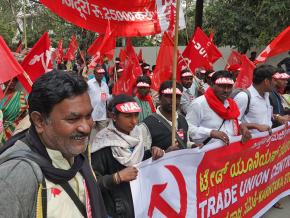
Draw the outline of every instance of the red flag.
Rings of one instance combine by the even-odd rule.
[[[178,61],[179,69],[182,69],[188,66],[189,66],[192,72],[195,72],[195,68],[202,67],[208,70],[212,69],[212,64],[221,57],[222,57],[222,55],[219,50],[218,50],[214,44],[199,27],[197,27],[189,43],[182,54],[183,60]],[[187,62],[187,64],[184,63]]]
[[[47,32],[46,31],[36,43],[28,54],[25,58],[21,64],[26,73],[23,74],[18,76],[18,79],[26,90],[30,93],[31,91],[31,87],[34,81],[39,77],[46,72],[50,71],[52,68],[51,60],[50,47],[50,40]]]
[[[173,62],[174,44],[172,39],[168,34],[166,31],[163,36],[159,51],[156,62],[156,66],[152,77],[152,83],[151,88],[157,91],[159,90],[160,85],[163,81],[171,79],[173,70]]]
[[[18,44],[17,48],[15,52],[18,53],[20,53],[22,51],[23,45],[22,40],[20,40]]]
[[[230,70],[230,68],[234,67],[236,69],[240,68],[241,64],[242,64],[241,57],[242,55],[238,52],[234,50],[233,49],[227,60],[227,65],[225,66],[225,70]]]
[[[112,59],[114,54],[114,50],[116,45],[116,37],[112,35],[112,32],[110,26],[110,22],[108,22],[108,23],[105,35],[101,37],[98,37],[90,47],[88,50],[88,52],[92,57],[93,55],[93,59],[90,65],[94,67],[97,63],[101,62],[102,57],[106,56],[110,59]]]
[[[122,76],[118,80],[116,84],[114,85],[113,90],[113,94],[117,95],[123,93],[130,95],[134,94],[133,93],[133,88],[135,87],[137,78],[139,76],[143,73],[139,64],[138,58],[133,47],[130,39],[126,39],[126,47],[124,52],[126,53],[126,59],[124,63],[124,71]]]
[[[78,48],[78,44],[75,36],[73,35],[66,54],[64,57],[65,60],[70,61],[71,61],[75,59],[75,53]]]
[[[124,63],[127,57],[127,55],[125,51],[123,50],[125,49],[120,48],[119,56],[121,64],[122,63]]]
[[[90,46],[87,51],[87,52],[90,56],[94,56],[97,53],[100,46],[101,45],[104,38],[104,35],[99,35],[101,36],[98,36]]]
[[[63,40],[61,40],[63,39],[59,40],[58,45],[58,57],[57,61],[59,64],[62,63],[63,57],[64,56],[63,49]]]
[[[260,53],[254,62],[256,64],[265,62],[268,57],[271,57],[284,52],[290,50],[290,26],[288,26],[285,30],[280,33],[267,47]]]
[[[9,48],[6,44],[1,35],[0,38],[0,79],[0,83],[3,83],[12,79],[18,75],[23,73],[25,71],[24,70],[15,58]]]
[[[142,48],[141,50],[140,48],[138,55],[138,60],[141,61],[143,60]]]
[[[169,25],[169,21],[166,16],[169,13],[167,9],[176,4],[176,2],[172,0],[154,0],[146,1],[142,0],[134,1],[115,1],[101,0],[71,1],[62,1],[40,0],[40,2],[50,9],[53,12],[72,23],[86,29],[100,33],[105,33],[107,23],[107,19],[111,21],[115,36],[124,36],[128,37],[135,36],[142,36],[151,35],[166,31]],[[185,28],[185,23],[182,6],[180,7],[179,26],[181,28]]]
[[[253,77],[253,72],[255,68],[255,64],[251,61],[250,61],[246,55],[241,55],[241,62],[240,71],[238,75],[237,79],[234,86],[236,87],[234,88],[241,88],[245,89],[249,87],[252,83]]]

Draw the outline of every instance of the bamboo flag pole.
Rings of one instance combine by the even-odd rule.
[[[23,20],[23,25],[24,39],[24,47],[27,48],[27,36],[26,25],[27,27],[26,22],[27,24],[26,19],[26,0],[23,0],[23,17],[24,15]]]
[[[176,138],[176,78],[177,62],[178,38],[179,20],[179,16],[180,0],[177,0],[176,3],[176,12],[175,29],[174,48],[173,67],[173,73],[172,77],[173,85],[172,104],[172,137],[171,144],[174,148],[175,144]]]

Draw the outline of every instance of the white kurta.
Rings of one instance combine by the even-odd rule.
[[[90,97],[91,102],[93,109],[92,115],[93,121],[99,121],[106,120],[107,118],[107,110],[106,112],[107,101],[110,97],[108,85],[103,81],[101,83],[101,87],[99,84],[96,80],[95,78],[88,81],[88,87],[89,85],[88,93]]]
[[[55,184],[50,181],[46,179],[47,197],[47,217],[50,218],[66,217],[79,218],[83,217],[73,201],[60,185]],[[80,173],[78,172],[75,177],[68,182],[80,200],[85,204],[86,202],[85,186],[84,180]],[[46,149],[52,161],[53,166],[57,168],[67,170],[71,168],[69,162],[62,156],[61,152],[56,150]]]
[[[219,130],[225,132],[229,137],[235,135],[234,128],[234,124],[233,120],[226,120],[223,124],[223,119],[215,112],[210,108],[204,95],[193,100],[190,106],[190,109],[187,114],[186,117],[189,127],[189,135],[191,139],[196,143],[201,143],[209,137],[212,130]],[[224,106],[228,108],[228,101],[225,101]],[[213,139],[209,142],[212,142],[218,139]]]

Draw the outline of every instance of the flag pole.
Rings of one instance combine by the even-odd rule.
[[[172,79],[173,85],[172,104],[172,133],[171,144],[174,148],[175,147],[176,135],[176,78],[177,62],[177,58],[178,42],[178,38],[179,20],[179,16],[180,0],[176,0],[176,11],[175,30],[174,47],[173,66],[173,72]]]
[[[24,38],[24,47],[27,48],[27,38],[26,23],[26,0],[23,0],[23,17],[24,15],[23,20],[23,24]]]

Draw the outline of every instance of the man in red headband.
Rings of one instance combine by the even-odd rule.
[[[88,81],[88,85],[89,87],[88,91],[93,109],[92,116],[93,120],[95,123],[94,127],[92,130],[90,140],[93,138],[96,133],[107,126],[107,113],[106,109],[107,103],[110,97],[108,85],[103,81],[102,80],[104,76],[105,72],[101,65],[97,65],[94,71],[95,78]]]
[[[213,85],[207,89],[204,95],[199,97],[192,102],[191,107],[186,116],[187,121],[189,126],[189,135],[192,140],[196,143],[201,143],[206,144],[215,141],[211,139],[219,139],[226,144],[229,144],[230,140],[229,137],[238,135],[243,134],[243,141],[248,140],[251,136],[246,126],[244,125],[240,125],[238,121],[238,117],[240,113],[237,104],[229,97],[232,91],[233,86],[234,82],[232,78],[232,74],[227,71],[218,71],[213,74],[212,79]]]

